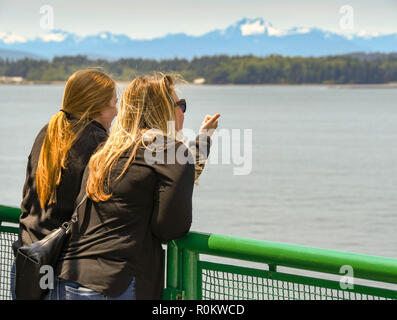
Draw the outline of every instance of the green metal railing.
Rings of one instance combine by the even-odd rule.
[[[254,240],[221,235],[190,232],[186,237],[167,243],[164,299],[214,299],[218,300],[231,299],[252,299],[256,300],[275,299],[397,299],[397,259],[359,254],[273,242]],[[0,205],[0,299],[10,299],[9,284],[9,274],[13,259],[11,245],[16,239],[18,233],[17,222],[21,210]],[[353,272],[353,283],[339,280],[345,275],[340,273],[343,265]],[[238,264],[248,264],[259,263],[261,267],[242,266]],[[356,284],[361,278],[372,284]],[[232,260],[233,262],[224,263],[220,260]],[[279,270],[288,268],[288,271]]]
[[[165,298],[172,299],[304,299],[397,299],[397,278],[397,259],[366,255],[280,243],[254,240],[214,234],[191,233],[184,237],[168,244],[167,263],[167,284],[164,293]],[[342,266],[347,266],[353,273],[353,285],[346,281],[325,279],[324,275],[338,275],[338,279],[344,276],[340,272]],[[232,264],[205,261],[203,255],[207,255],[234,259]],[[239,261],[264,263],[263,268],[259,269],[236,265]],[[360,279],[377,281],[377,286],[359,285],[354,282]],[[304,276],[291,271],[303,271],[307,273],[313,272],[320,273],[323,277]],[[288,273],[278,271],[279,267],[288,267]],[[385,288],[384,284],[389,284],[393,289]]]

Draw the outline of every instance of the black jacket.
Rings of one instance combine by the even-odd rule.
[[[63,253],[55,273],[60,279],[77,282],[84,286],[108,296],[117,297],[125,291],[135,276],[137,299],[161,299],[164,277],[162,247],[161,243],[184,236],[189,231],[192,220],[192,197],[195,173],[193,154],[188,146],[179,142],[170,150],[170,154],[182,151],[188,156],[188,163],[178,163],[177,159],[174,164],[167,163],[168,156],[165,152],[164,164],[148,163],[144,157],[145,153],[143,148],[138,149],[135,159],[121,178],[115,182],[115,178],[121,173],[131,151],[126,151],[114,165],[111,174],[109,189],[112,195],[109,200],[102,202],[93,202],[89,200],[78,209],[78,222],[73,225],[70,240]],[[196,148],[204,151],[208,157],[211,139],[204,135],[196,137]],[[87,166],[84,174],[81,191],[76,202],[83,200],[89,171]]]
[[[79,138],[73,145],[69,151],[65,169],[62,170],[60,183],[56,189],[56,203],[49,206],[44,209],[41,208],[37,192],[36,175],[38,161],[41,149],[47,130],[48,124],[43,127],[36,138],[28,158],[25,183],[23,189],[23,199],[21,204],[20,229],[20,235],[18,241],[13,244],[14,253],[20,245],[28,245],[42,239],[52,230],[59,227],[64,222],[70,220],[80,188],[82,177],[86,166],[91,156],[100,144],[107,139],[108,135],[106,130],[99,122],[93,121],[88,124]]]

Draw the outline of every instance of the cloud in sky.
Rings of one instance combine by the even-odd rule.
[[[252,23],[248,22],[240,27],[242,32],[242,35],[247,36],[245,35],[261,34],[265,33],[266,27],[264,24],[262,24],[260,20],[256,20],[256,21]]]
[[[65,1],[61,0],[0,0],[0,32],[6,32],[30,37],[37,36],[47,32],[40,28],[40,8],[45,5],[50,5],[54,10],[54,28],[64,30],[82,35],[95,34],[105,31],[120,34],[125,34],[136,39],[144,39],[162,36],[166,34],[183,32],[192,35],[200,35],[216,29],[223,29],[243,18],[261,18],[272,25],[265,26],[258,24],[246,27],[243,31],[249,33],[262,32],[265,28],[274,35],[290,28],[299,27],[303,32],[308,28],[318,28],[344,34],[339,25],[341,17],[340,8],[346,4],[346,0],[292,0],[274,1],[252,0],[243,1],[237,0],[203,0],[199,1],[185,0],[150,1],[124,0],[114,0],[110,2],[89,0],[80,1],[72,0]],[[368,33],[388,33],[397,32],[397,0],[350,0],[349,4],[354,10],[354,32],[358,33],[364,29]]]
[[[20,43],[24,43],[28,40],[24,37],[19,35],[13,34],[6,32],[0,32],[0,40],[7,44],[15,43],[19,42]]]
[[[62,42],[66,37],[66,36],[60,33],[49,33],[41,35],[41,38],[46,42]]]
[[[243,36],[262,34],[266,33],[270,36],[281,36],[286,34],[287,32],[286,30],[282,30],[274,27],[268,22],[261,21],[261,19],[253,19],[255,20],[248,21],[244,24],[240,26],[240,29]]]

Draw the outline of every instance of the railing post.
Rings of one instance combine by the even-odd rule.
[[[167,257],[166,276],[167,274],[166,283],[166,287],[163,293],[163,299],[170,300],[180,300],[184,297],[182,289],[182,258],[181,260],[182,253],[177,246],[176,241],[170,241],[167,246]]]
[[[171,242],[169,242],[167,248],[167,287],[177,288],[178,286],[178,250],[176,246]]]
[[[198,300],[198,286],[197,271],[198,253],[190,250],[183,250],[183,278],[182,282],[183,286],[183,289],[185,293],[185,299],[190,300]]]

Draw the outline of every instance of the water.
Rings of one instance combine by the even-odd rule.
[[[185,117],[185,127],[197,131],[205,114],[221,113],[218,129],[240,129],[242,139],[244,129],[252,129],[252,170],[250,174],[241,176],[233,175],[234,164],[220,164],[211,163],[211,156],[194,192],[194,214],[192,230],[289,243],[397,258],[397,103],[397,90],[377,88],[342,88],[338,89],[322,86],[194,86],[180,88],[179,97],[187,99],[188,107]],[[40,129],[61,106],[64,87],[60,85],[36,86],[0,86],[0,105],[2,112],[0,123],[0,204],[19,206],[21,200],[27,160],[34,138]],[[223,142],[219,142],[219,151]]]

